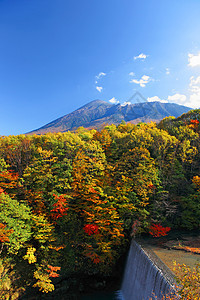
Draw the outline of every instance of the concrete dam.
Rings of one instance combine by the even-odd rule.
[[[132,240],[127,260],[123,281],[121,289],[119,293],[118,298],[122,300],[146,300],[153,299],[160,300],[165,295],[169,293],[175,293],[175,282],[173,274],[162,262],[153,252],[149,251],[143,247],[133,240]]]

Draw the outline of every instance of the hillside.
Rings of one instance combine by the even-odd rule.
[[[170,116],[178,117],[184,113],[188,112],[190,108],[183,106],[171,103],[150,102],[146,102],[122,106],[121,104],[113,105],[104,101],[100,100],[94,100],[85,105],[71,113],[65,115],[45,125],[38,129],[32,131],[29,133],[43,134],[49,132],[64,132],[70,130],[74,130],[81,126],[88,128],[99,128],[107,124],[119,124],[122,120],[136,124],[140,122],[148,122],[153,121],[158,122],[164,118]]]
[[[177,118],[170,117],[163,120],[158,124],[153,123],[125,124],[106,126],[99,131],[83,129],[75,132],[55,133],[43,135],[0,136],[0,246],[1,250],[0,267],[0,299],[79,299],[79,292],[102,288],[106,290],[110,282],[117,282],[122,273],[122,266],[131,238],[145,234],[145,240],[155,236],[155,241],[169,232],[190,230],[199,234],[200,218],[200,110],[192,110]],[[175,246],[182,249],[199,252],[198,244],[188,243],[184,237],[182,243],[179,234],[175,244],[171,244],[171,237],[169,247]],[[109,109],[128,112],[129,107],[114,106]],[[97,105],[97,110],[104,109]]]

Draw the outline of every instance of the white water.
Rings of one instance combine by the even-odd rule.
[[[161,272],[155,265],[139,245],[134,241],[132,241],[127,261],[122,287],[120,292],[120,298],[124,300],[149,300],[152,296],[152,299],[161,299],[163,295],[165,295],[170,292],[171,286],[166,280]]]

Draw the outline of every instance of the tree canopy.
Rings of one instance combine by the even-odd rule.
[[[132,236],[138,233],[146,233],[150,231],[157,235],[163,232],[163,228],[182,229],[198,229],[200,224],[200,142],[200,110],[193,110],[176,119],[171,117],[163,119],[160,124],[150,123],[110,125],[104,127],[101,131],[81,129],[75,132],[57,133],[50,133],[43,135],[27,135],[0,137],[0,275],[2,279],[1,299],[10,293],[22,293],[29,285],[46,294],[54,289],[54,278],[66,273],[109,274],[124,251]]]

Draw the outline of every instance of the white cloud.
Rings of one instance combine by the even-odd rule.
[[[109,100],[109,102],[113,104],[118,104],[120,102],[114,97]]]
[[[168,96],[168,101],[174,103],[180,104],[181,105],[185,105],[187,101],[187,97],[186,96],[182,94],[177,93],[171,96]]]
[[[140,80],[134,79],[133,79],[129,82],[132,83],[138,84],[142,87],[145,87],[147,83],[148,83],[152,80],[149,76],[145,75],[143,75]]]
[[[131,105],[131,102],[127,101],[125,101],[125,102],[120,105],[122,106]]]
[[[135,76],[135,73],[134,72],[130,72],[129,75],[131,76]]]
[[[144,75],[143,74],[142,79],[146,81],[150,79],[150,77],[146,75]]]
[[[188,104],[186,105],[189,107],[196,109],[198,108],[199,110],[200,106],[200,90],[198,94],[194,94],[190,95],[190,100]]]
[[[200,76],[196,77],[196,79],[193,75],[190,79],[190,84],[189,93],[190,93],[188,97],[185,96],[187,95],[184,95],[177,93],[173,95],[168,97],[169,102],[178,103],[176,104],[184,105],[188,107],[190,107],[194,109],[196,108],[200,108]]]
[[[96,89],[101,93],[103,89],[103,87],[96,86]]]
[[[200,108],[200,76],[199,76],[196,78],[195,79],[193,75],[190,79],[190,93],[188,97],[186,95],[178,93],[176,93],[173,95],[167,97],[167,100],[163,100],[161,99],[157,96],[147,98],[147,101],[150,102],[158,101],[164,103],[175,103],[177,104],[186,106],[194,109],[196,108]]]
[[[195,79],[193,75],[190,79],[190,90],[191,94],[190,94],[188,106],[194,108],[200,108],[200,76],[199,76]]]
[[[134,60],[141,59],[145,59],[149,56],[143,53],[142,53],[140,54],[139,55],[134,57]]]
[[[170,73],[170,69],[168,68],[166,68],[166,75],[169,75]]]
[[[197,55],[191,54],[192,53],[188,54],[188,59],[189,63],[188,66],[193,67],[200,66],[200,51]]]
[[[168,103],[168,101],[167,100],[163,100],[161,99],[157,96],[152,96],[154,97],[148,97],[147,100],[149,102],[155,102]]]

